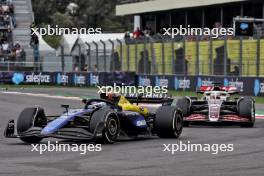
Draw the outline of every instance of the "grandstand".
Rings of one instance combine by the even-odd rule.
[[[0,57],[1,62],[3,62],[7,60],[11,60],[14,61],[21,58],[23,51],[19,43],[14,43],[13,40],[13,32],[16,27],[15,10],[14,4],[9,0],[1,0],[0,3],[0,34],[1,38],[0,43]]]
[[[28,61],[27,58],[31,58],[33,49],[29,45],[31,36],[29,27],[33,20],[33,16],[31,4],[31,0],[0,0],[0,34],[1,38],[0,53],[0,68],[3,72],[5,70],[9,70],[12,68],[19,68],[23,65],[23,62]]]
[[[261,0],[184,0],[156,0],[135,2],[134,0],[130,1],[126,0],[127,4],[122,1],[120,1],[124,3],[116,6],[116,15],[120,16],[124,15],[128,15],[137,16],[136,20],[134,24],[140,24],[140,26],[136,26],[143,29],[147,26],[151,26],[154,32],[158,32],[163,26],[170,27],[177,27],[180,25],[190,25],[193,27],[212,27],[217,22],[221,23],[224,28],[231,25],[234,16],[245,16],[257,18],[264,18],[264,2]],[[140,23],[137,21],[138,19]]]
[[[120,48],[123,60],[123,68],[127,70],[148,74],[175,74],[198,75],[226,75],[257,76],[264,75],[264,51],[260,48],[264,48],[263,31],[263,25],[259,24],[255,25],[255,33],[254,37],[232,37],[222,36],[217,39],[212,39],[211,37],[195,36],[176,37],[175,39],[166,38],[159,34],[162,28],[177,27],[181,25],[186,26],[205,28],[205,27],[212,28],[217,26],[226,27],[233,27],[233,17],[239,16],[257,18],[264,18],[264,2],[259,0],[185,0],[187,1],[178,0],[126,1],[126,0],[116,6],[116,15],[121,16],[134,16],[134,29],[140,29],[140,33],[139,37],[129,38],[126,39],[126,44]],[[145,64],[144,69],[140,68],[141,63]],[[150,63],[150,67],[146,66]]]

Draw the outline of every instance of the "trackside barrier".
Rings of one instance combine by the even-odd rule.
[[[190,91],[196,91],[201,86],[212,85],[213,82],[218,82],[225,86],[235,86],[241,93],[241,95],[264,96],[264,77],[250,77],[228,76],[195,76],[173,75],[148,75],[140,74],[136,75],[135,72],[71,72],[67,73],[55,72],[0,72],[0,84],[14,84],[18,85],[20,84],[51,85],[74,86],[81,86],[85,87],[100,85],[113,85],[115,82],[117,85],[132,86],[167,86],[169,90]]]

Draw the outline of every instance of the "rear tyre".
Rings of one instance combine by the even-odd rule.
[[[254,127],[255,119],[255,111],[254,100],[250,98],[244,98],[240,100],[238,104],[238,112],[239,116],[245,117],[249,118],[250,122],[244,123],[243,123],[239,126],[244,127]]]
[[[104,127],[102,133],[102,137],[103,138],[99,139],[99,142],[105,143],[109,143],[110,144],[116,142],[120,132],[120,123],[117,115],[114,111],[109,108],[103,108],[94,112],[91,119],[90,126],[91,132],[94,133],[96,132],[96,129],[99,124],[100,123],[104,123]]]
[[[162,106],[156,111],[155,123],[154,123],[157,134],[160,138],[177,138],[181,135],[183,127],[183,117],[181,112],[178,108],[170,106]]]
[[[37,125],[39,123],[45,123],[46,119],[45,114],[43,109],[38,107],[30,107],[32,108],[27,108],[22,111],[19,116],[17,122],[17,131],[18,135],[20,135],[22,134],[32,127]],[[38,143],[44,138],[42,138],[35,136],[29,136],[27,137],[20,137],[20,138],[23,142],[30,143]]]
[[[182,111],[183,117],[186,117],[190,115],[190,100],[188,98],[184,97],[180,98],[176,103],[176,107],[177,107]],[[184,121],[183,125],[184,127],[188,127],[190,123],[191,122],[185,121]],[[192,97],[192,99],[197,99],[196,97]]]
[[[183,97],[179,99],[178,100],[176,103],[176,107],[180,109],[181,110],[184,117],[188,116],[190,113],[190,102],[188,98],[184,97]]]

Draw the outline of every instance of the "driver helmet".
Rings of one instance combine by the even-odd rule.
[[[211,94],[211,99],[221,99],[221,94],[219,92],[215,92]]]
[[[107,93],[102,93],[100,94],[100,98],[103,99],[108,100],[113,102],[114,101],[120,97],[120,94],[112,93],[114,92],[111,92]]]

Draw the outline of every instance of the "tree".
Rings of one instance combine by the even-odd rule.
[[[74,26],[74,22],[72,17],[66,13],[62,14],[64,13],[57,12],[55,13],[51,16],[52,20],[51,19],[52,23],[53,26],[58,25],[60,27],[72,27]]]
[[[112,32],[125,32],[128,28],[130,26],[128,21],[129,21],[127,17],[119,17],[115,16],[115,7],[118,1],[116,0],[66,0],[32,0],[33,4],[33,10],[35,14],[35,23],[39,26],[44,26],[48,24],[53,25],[58,25],[61,27],[69,26],[67,27],[87,27],[85,28],[94,27],[101,27],[103,31]],[[76,14],[71,14],[67,13],[67,7],[70,3],[74,3],[78,5],[78,10]]]

